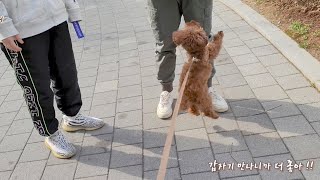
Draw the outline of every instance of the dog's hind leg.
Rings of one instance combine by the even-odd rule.
[[[180,112],[186,111],[188,107],[188,103],[187,98],[183,97],[182,98],[180,106],[179,111]]]
[[[197,105],[192,104],[188,109],[188,112],[196,116],[199,116],[200,115],[200,111],[199,110],[196,106]]]
[[[219,116],[213,109],[212,101],[209,95],[205,98],[203,98],[201,103],[199,104],[201,112],[203,112],[205,116],[210,117],[214,119],[220,118],[219,117]]]
[[[212,110],[207,109],[206,108],[203,112],[205,116],[215,119],[218,119],[219,117],[219,116],[215,111],[214,112],[212,108]]]

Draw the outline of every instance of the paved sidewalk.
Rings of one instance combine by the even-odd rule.
[[[102,180],[155,179],[167,131],[170,121],[159,120],[156,116],[155,111],[161,89],[155,77],[154,58],[154,40],[147,20],[145,0],[81,0],[85,21],[81,24],[86,36],[84,40],[77,40],[74,31],[71,26],[75,56],[77,60],[79,78],[84,104],[83,111],[88,114],[102,118],[110,125],[93,132],[67,133],[68,137],[75,143],[78,149],[78,155],[70,160],[60,160],[53,157],[43,144],[43,138],[39,136],[33,127],[19,87],[15,82],[13,73],[2,53],[0,61],[0,179],[26,179],[30,180],[45,179],[55,179],[66,180],[71,179]],[[320,172],[320,93],[314,89],[295,67],[290,64],[264,37],[246,23],[243,19],[217,0],[214,1],[213,33],[222,29],[225,33],[224,47],[216,62],[218,73],[213,83],[228,101],[231,109],[218,120],[203,119],[184,114],[179,116],[175,138],[169,162],[168,179],[194,180],[199,179],[230,179],[234,180],[277,179],[317,179]],[[220,163],[235,163],[234,170],[225,169],[218,172],[212,172],[208,162],[214,162],[215,158]],[[303,174],[296,169],[292,174],[287,171],[287,160],[304,163]],[[177,71],[176,86],[185,56],[184,52],[179,48]],[[250,163],[271,163],[270,172],[264,168],[250,170]],[[313,170],[305,170],[308,160],[314,161]],[[243,162],[249,163],[242,172],[237,166]],[[283,163],[283,171],[274,168],[275,163]],[[57,117],[61,119],[61,113],[57,110]]]

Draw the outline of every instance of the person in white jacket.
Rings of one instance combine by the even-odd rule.
[[[59,158],[69,158],[76,154],[76,149],[59,129],[59,122],[56,118],[53,102],[55,97],[58,108],[63,112],[63,118],[61,124],[62,129],[66,131],[89,130],[94,130],[102,127],[105,123],[100,119],[83,115],[80,111],[82,104],[80,89],[78,83],[76,66],[67,21],[72,22],[81,21],[81,13],[80,8],[76,0],[0,0],[0,32],[1,48],[15,71],[17,81],[22,88],[26,102],[34,124],[40,135],[45,136],[45,143],[55,156]]]

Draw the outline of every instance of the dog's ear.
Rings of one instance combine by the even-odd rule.
[[[186,31],[184,30],[181,30],[173,32],[172,36],[173,40],[174,43],[178,46],[182,44],[185,40],[187,36],[186,33]]]

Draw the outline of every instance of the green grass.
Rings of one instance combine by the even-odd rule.
[[[299,43],[299,46],[302,48],[307,49],[309,47],[309,43],[306,41],[302,41],[304,42]]]
[[[310,26],[302,23],[298,21],[296,21],[292,23],[289,28],[294,34],[301,36],[308,34],[310,29]]]
[[[310,25],[305,24],[298,21],[293,21],[295,22],[292,22],[287,31],[287,34],[297,41],[298,42],[300,47],[306,49],[310,47],[310,45],[308,41],[309,40],[310,32]]]

